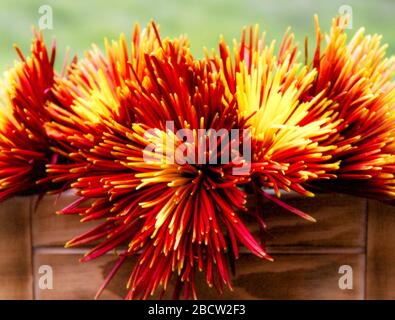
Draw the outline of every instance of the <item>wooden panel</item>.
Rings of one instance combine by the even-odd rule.
[[[318,254],[284,255],[274,255],[275,262],[263,261],[249,255],[242,255],[237,264],[237,276],[233,279],[234,292],[226,291],[222,297],[217,294],[215,290],[209,289],[202,276],[198,277],[196,284],[198,293],[200,299],[333,299],[363,299],[364,269],[364,254]],[[36,290],[36,298],[41,299],[92,299],[105,276],[110,270],[116,258],[112,255],[107,255],[91,262],[80,264],[76,261],[82,256],[75,254],[64,254],[60,252],[37,252],[35,270],[41,264],[46,264],[52,266],[54,274],[54,290]],[[101,299],[119,299],[125,295],[124,287],[131,271],[133,262],[131,261],[123,266],[103,294]],[[340,276],[338,272],[339,267],[345,264],[352,266],[353,270],[354,288],[350,290],[341,290],[338,286],[338,280]]]
[[[80,263],[79,260],[82,256],[81,254],[72,254],[72,249],[65,252],[60,251],[65,249],[59,249],[58,253],[37,253],[34,260],[35,280],[35,298],[40,300],[43,299],[93,299],[105,276],[110,272],[111,268],[116,261],[116,257],[112,255],[107,255],[88,263]],[[119,299],[127,292],[123,289],[126,284],[126,279],[119,279],[124,275],[128,265],[124,264],[120,271],[102,294],[100,299]],[[53,273],[53,289],[40,289],[38,285],[40,274],[38,274],[38,270],[41,265],[48,265],[52,267]]]
[[[64,246],[65,243],[75,237],[92,228],[97,222],[80,223],[81,216],[75,215],[57,215],[56,212],[71,203],[77,198],[70,192],[66,192],[59,196],[45,196],[40,202],[33,214],[32,226],[33,246]]]
[[[0,207],[0,299],[32,299],[32,276],[30,220],[30,198],[14,198],[2,203]]]
[[[364,225],[366,217],[366,200],[343,195],[332,195],[320,195],[314,198],[300,198],[293,196],[284,199],[287,203],[308,213],[316,218],[317,223],[311,223],[271,203],[266,203],[263,212],[269,228],[270,237],[267,243],[271,246],[340,246],[344,247],[351,246],[361,247],[365,245],[365,229]],[[56,201],[55,197],[45,197],[34,214],[33,225],[33,246],[63,246],[65,242],[93,227],[96,222],[80,223],[78,216],[60,216],[53,214],[58,210],[71,203],[74,197],[69,193],[63,195]],[[252,230],[258,238],[257,225],[252,218],[244,217]]]
[[[251,255],[245,255],[238,261],[237,270],[237,274],[233,282],[234,292],[226,292],[222,299],[363,299],[364,275],[364,254],[310,254],[290,255],[274,254],[274,262],[262,261]],[[340,265],[350,265],[353,270],[353,290],[341,290],[338,285],[340,275],[338,272]],[[209,290],[204,290],[201,298],[210,299],[218,299],[218,295],[213,291]]]
[[[367,255],[367,275],[366,279],[367,285],[367,299],[395,299],[395,211],[395,207],[390,206],[376,201],[369,201],[368,210],[368,232]]]
[[[365,247],[365,241],[366,200],[350,196],[335,194],[322,194],[312,198],[291,197],[282,201],[309,214],[315,218],[317,222],[313,223],[299,217],[274,204],[266,202],[263,210],[263,214],[268,225],[269,237],[267,242],[269,246],[317,246],[340,247]],[[257,224],[253,221],[249,222],[250,230],[255,230],[255,235],[258,236]]]
[[[320,195],[312,199],[304,199],[292,196],[284,198],[287,203],[314,216],[318,222],[312,223],[304,220],[271,203],[265,202],[264,213],[271,236],[268,242],[270,253],[276,258],[274,263],[259,260],[246,254],[238,261],[238,273],[234,280],[235,292],[227,292],[220,298],[235,299],[331,299],[362,299],[364,292],[364,254],[366,241],[366,200],[340,195]],[[76,254],[77,250],[67,250],[60,248],[69,239],[91,228],[94,223],[82,224],[77,216],[57,216],[53,213],[71,202],[74,197],[64,193],[55,205],[56,197],[45,197],[34,214],[33,225],[33,241],[37,251],[34,268],[37,285],[39,276],[37,272],[40,265],[47,264],[54,268],[54,290],[40,290],[36,284],[35,291],[36,297],[40,299],[92,299],[106,275],[110,270],[116,258],[110,254],[89,263],[78,263],[81,254]],[[107,299],[117,299],[126,295],[125,285],[132,268],[133,260],[124,265],[100,298]],[[338,287],[338,268],[345,263],[354,267],[354,289],[342,291]],[[208,290],[201,275],[197,281],[199,298],[218,299],[219,297],[214,290]],[[257,237],[256,223],[249,219],[250,227]]]

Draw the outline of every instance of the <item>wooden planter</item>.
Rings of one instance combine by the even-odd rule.
[[[233,280],[234,292],[226,291],[222,298],[231,299],[395,299],[395,209],[377,202],[341,195],[322,195],[312,199],[292,198],[288,202],[314,216],[319,221],[314,224],[303,220],[269,203],[266,217],[272,237],[268,244],[268,250],[274,258],[274,262],[260,260],[245,252],[241,256],[237,264],[237,274]],[[35,197],[7,200],[0,207],[0,299],[92,299],[105,276],[110,270],[116,258],[112,253],[88,263],[77,262],[87,248],[69,249],[63,248],[64,242],[90,228],[93,224],[80,224],[77,217],[54,216],[54,211],[69,202],[71,196],[66,194],[59,199],[54,206],[55,197],[45,197],[34,212]],[[124,295],[126,281],[132,266],[127,262],[104,292],[101,299],[121,299]],[[53,271],[53,289],[40,289],[38,285],[39,269],[43,265],[50,265]],[[339,268],[343,265],[351,266],[353,271],[353,289],[339,289]],[[204,281],[197,281],[199,298],[204,299],[221,299],[214,290],[208,290]]]

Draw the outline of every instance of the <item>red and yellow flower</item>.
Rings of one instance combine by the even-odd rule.
[[[334,102],[328,108],[318,111],[323,112],[332,111],[332,122],[337,123],[336,134],[321,143],[325,145],[333,144],[337,147],[331,152],[334,159],[340,161],[340,167],[337,172],[337,179],[333,180],[315,182],[313,186],[326,190],[349,193],[365,197],[370,197],[383,200],[395,198],[395,156],[394,152],[395,128],[395,83],[392,79],[395,71],[395,57],[385,58],[386,45],[381,45],[381,35],[364,35],[364,29],[358,30],[348,43],[345,28],[347,21],[341,18],[336,18],[333,23],[326,48],[321,52],[321,33],[316,19],[316,26],[318,43],[312,67],[317,71],[317,76],[307,96],[316,96],[319,92],[324,92],[323,96]]]
[[[204,273],[207,284],[222,292],[225,287],[231,288],[231,272],[241,244],[258,257],[271,260],[262,243],[257,242],[244,224],[245,215],[254,214],[263,233],[266,228],[260,206],[263,197],[311,221],[312,217],[280,201],[281,192],[293,192],[312,197],[316,191],[344,192],[389,201],[395,199],[395,88],[392,79],[395,68],[395,57],[385,58],[385,46],[380,45],[380,36],[365,36],[362,29],[347,43],[344,20],[334,19],[326,47],[321,49],[322,36],[317,22],[317,45],[312,62],[308,64],[308,49],[302,63],[293,35],[287,32],[276,55],[274,43],[267,44],[257,28],[244,29],[240,42],[234,41],[233,53],[222,38],[219,44],[219,54],[206,54],[205,59],[196,59],[191,55],[187,38],[161,39],[153,22],[142,33],[136,25],[129,46],[123,34],[118,41],[105,41],[105,54],[94,45],[79,62],[75,58],[69,67],[59,75],[53,71],[55,48],[48,54],[41,35],[36,35],[30,58],[24,59],[7,72],[1,87],[0,130],[0,201],[12,195],[74,189],[78,199],[59,212],[80,215],[83,221],[101,221],[97,227],[69,241],[67,247],[93,243],[97,245],[81,260],[88,261],[117,248],[119,260],[99,290],[98,296],[121,265],[128,262],[127,257],[138,256],[128,283],[128,298],[146,298],[159,292],[161,296],[172,283],[175,297],[196,298],[195,278],[198,272]],[[259,205],[248,206],[247,194]]]
[[[31,56],[26,58],[17,47],[17,51],[21,60],[16,62],[14,67],[7,71],[1,84],[0,113],[0,202],[12,196],[38,193],[42,194],[56,187],[46,179],[46,164],[58,162],[58,154],[52,150],[54,143],[47,135],[43,125],[48,119],[46,104],[57,100],[52,91],[56,75],[53,69],[55,54],[55,43],[52,47],[51,53],[47,51],[42,35],[35,32],[35,36],[31,48]],[[38,184],[41,179],[42,183]]]

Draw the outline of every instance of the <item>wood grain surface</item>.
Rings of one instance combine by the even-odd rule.
[[[32,248],[30,226],[30,200],[27,198],[16,198],[5,201],[0,207],[0,299],[31,299],[33,286],[32,275]]]
[[[364,295],[364,254],[306,254],[292,255],[276,254],[274,262],[265,261],[246,254],[241,256],[237,262],[236,274],[233,278],[233,291],[226,290],[222,296],[206,285],[203,274],[199,274],[196,281],[198,297],[202,299],[352,299],[362,299]],[[83,255],[74,253],[49,252],[39,252],[35,260],[38,265],[42,264],[52,266],[54,274],[54,286],[52,290],[36,290],[36,299],[92,299],[98,288],[116,260],[115,256],[107,255],[88,263],[77,264],[76,262]],[[125,286],[135,261],[131,260],[125,263],[103,293],[100,299],[120,299],[125,296],[126,292]],[[350,265],[353,269],[354,284],[352,289],[343,290],[338,287],[340,265]],[[172,286],[169,286],[169,293],[163,298],[170,298]]]
[[[315,223],[309,222],[272,203],[266,202],[262,212],[269,229],[269,237],[267,242],[269,246],[294,246],[349,247],[361,247],[365,246],[365,242],[366,200],[349,196],[336,194],[325,194],[310,198],[303,198],[295,197],[283,200],[288,204],[314,217],[318,221]],[[257,224],[252,221],[249,230],[256,230],[254,235],[257,235]]]
[[[32,213],[32,239],[34,247],[47,246],[57,246],[63,247],[65,243],[74,237],[87,231],[94,226],[96,222],[81,223],[79,215],[59,215],[55,213],[60,210],[77,199],[70,191],[59,196],[45,196],[39,203],[36,209]]]
[[[321,195],[313,198],[304,199],[292,197],[283,201],[313,216],[318,222],[313,223],[296,216],[276,205],[266,202],[262,210],[266,222],[269,228],[268,246],[315,246],[358,247],[365,246],[365,230],[364,226],[366,217],[366,200],[343,195],[330,194],[332,195]],[[37,209],[33,214],[33,246],[62,246],[72,238],[92,228],[97,222],[79,223],[80,217],[71,215],[67,216],[56,215],[55,212],[73,201],[75,197],[68,193],[58,198],[54,196],[47,196],[40,203]],[[253,233],[258,237],[258,229],[253,217],[242,216]]]
[[[268,251],[276,261],[270,262],[255,258],[244,250],[236,265],[236,274],[233,278],[233,291],[226,290],[223,296],[219,296],[216,291],[208,288],[204,280],[204,275],[199,274],[196,281],[199,298],[206,299],[395,299],[395,208],[378,202],[341,195],[320,195],[312,199],[303,199],[291,196],[283,199],[289,204],[315,217],[318,223],[308,222],[271,203],[265,202],[262,211],[269,228]],[[78,262],[86,249],[64,249],[64,243],[79,234],[93,227],[95,223],[79,223],[79,216],[59,216],[54,213],[72,201],[74,197],[69,193],[58,198],[53,196],[44,197],[35,210],[36,197],[18,198],[7,201],[0,206],[0,299],[92,299],[116,260],[116,256],[112,253],[87,263]],[[135,261],[132,257],[122,267],[103,293],[100,299],[120,299],[126,295],[125,285]],[[41,265],[50,265],[53,271],[54,289],[40,289],[38,284],[41,275],[38,271]],[[350,265],[353,271],[353,289],[339,289],[339,268],[343,265]],[[245,216],[245,220],[254,234],[259,235],[253,218]],[[164,298],[171,298],[170,291]]]
[[[387,205],[377,201],[369,201],[368,210],[368,222],[367,265],[367,273],[366,277],[367,295],[367,299],[395,299],[395,207]]]

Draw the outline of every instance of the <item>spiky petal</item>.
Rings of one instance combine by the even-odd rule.
[[[46,178],[47,175],[45,165],[58,161],[58,156],[52,149],[54,142],[49,139],[43,126],[48,119],[45,107],[49,102],[56,100],[52,92],[55,75],[53,68],[55,56],[55,45],[53,45],[51,53],[47,52],[42,35],[35,32],[35,37],[32,44],[30,57],[25,58],[17,47],[21,61],[15,62],[15,66],[5,73],[5,79],[1,82],[0,113],[0,201],[12,196],[38,193],[42,193],[56,186],[48,182],[38,185],[38,181]]]

